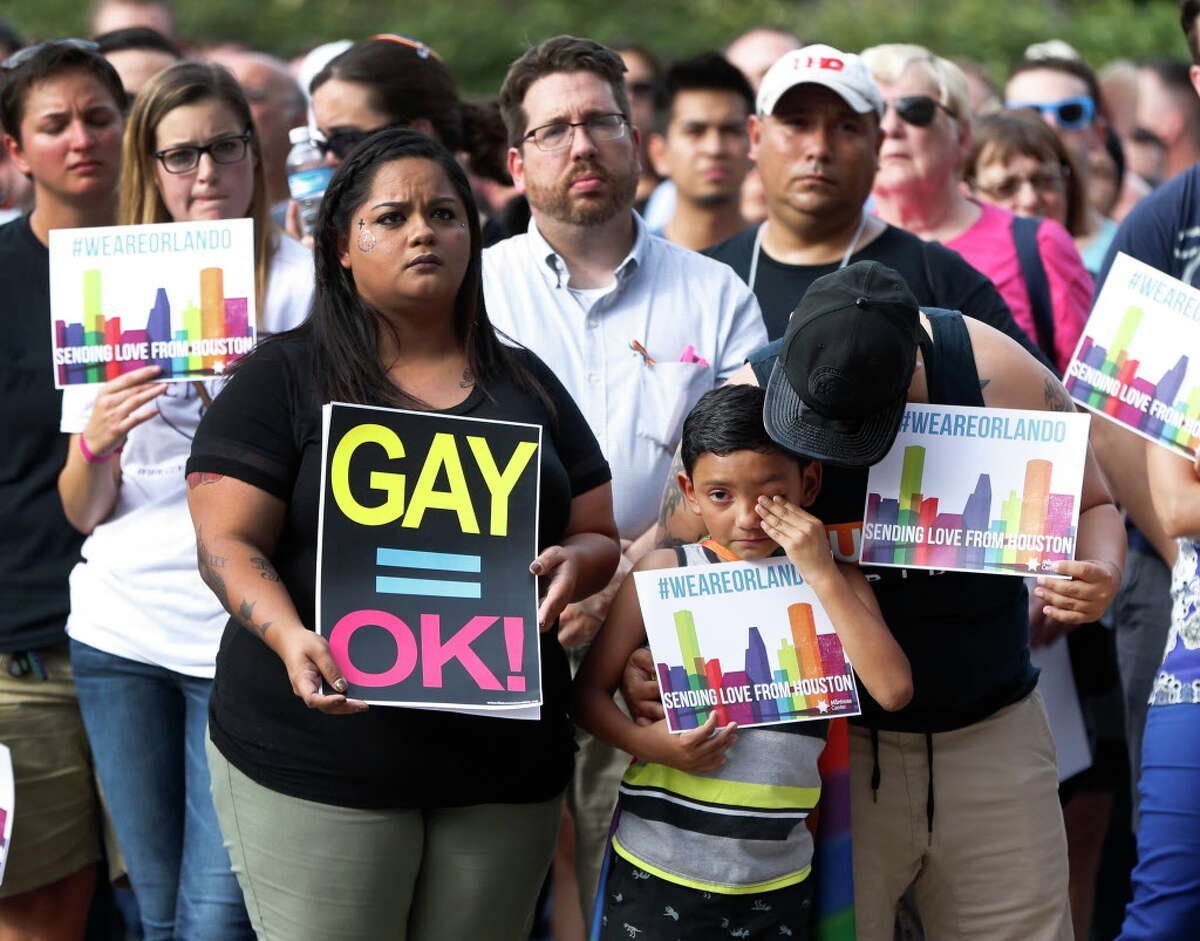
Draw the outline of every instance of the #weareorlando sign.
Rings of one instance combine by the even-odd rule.
[[[813,592],[787,558],[774,558],[757,562],[733,562],[636,572],[635,581],[670,732],[679,733],[703,724],[714,710],[720,727],[732,722],[745,727],[859,714],[860,708],[854,677],[837,634]]]
[[[861,565],[1018,575],[1050,574],[1053,561],[1074,559],[1089,423],[1087,414],[912,404],[906,408],[895,444],[882,461],[869,470]]]
[[[56,230],[50,232],[51,328],[55,387],[106,382],[134,369],[156,364],[162,369],[155,381],[187,381],[218,376],[254,346],[256,318],[253,220],[247,219]]]
[[[1117,254],[1066,373],[1064,384],[1072,399],[1093,412],[1175,452],[1193,459],[1200,444],[1200,372],[1190,364],[1200,352],[1200,291],[1125,254]]]
[[[376,704],[429,708],[537,719],[542,700],[536,582],[528,567],[537,554],[541,426],[335,403],[323,407],[324,447],[318,552],[317,624],[349,686],[347,696]]]

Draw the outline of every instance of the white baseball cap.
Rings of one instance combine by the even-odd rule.
[[[815,84],[823,86],[838,94],[857,113],[874,112],[881,119],[885,109],[884,99],[877,83],[860,57],[855,54],[842,52],[828,45],[814,44],[789,52],[774,63],[764,76],[758,93],[757,110],[760,115],[769,115],[786,92],[799,84]]]

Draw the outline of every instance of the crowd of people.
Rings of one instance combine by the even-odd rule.
[[[977,64],[898,42],[852,51],[767,26],[669,63],[643,45],[557,35],[519,51],[491,100],[464,100],[449,62],[423,41],[390,34],[325,42],[288,63],[234,40],[200,45],[179,34],[169,0],[97,0],[89,37],[29,40],[0,27],[0,295],[11,312],[0,372],[0,533],[0,740],[11,752],[16,804],[0,893],[0,941],[103,939],[434,941],[979,938],[994,941],[1191,938],[1200,919],[1200,653],[1200,459],[1196,465],[1102,419],[1092,420],[1074,560],[1057,563],[1067,580],[857,567],[868,469],[892,446],[906,402],[1072,412],[1061,378],[1115,257],[1122,252],[1200,288],[1200,0],[1180,0],[1180,58],[1092,65],[1057,39],[1031,47],[999,86]],[[543,706],[536,721],[370,706],[354,698],[315,621],[323,403],[334,401],[541,425],[539,505],[513,509],[536,519]],[[251,218],[259,346],[226,377],[166,383],[154,364],[57,392],[51,371],[49,233],[54,229]],[[825,720],[751,729],[706,724],[669,735],[631,572],[785,555],[814,589],[856,668],[863,709],[847,730]],[[1067,644],[1093,761],[1062,781],[1035,657],[1053,644]],[[312,225],[288,192],[289,131],[306,125],[333,173]],[[849,850],[839,855],[809,829],[816,818],[845,820]],[[838,760],[849,779],[844,794],[825,782]]]

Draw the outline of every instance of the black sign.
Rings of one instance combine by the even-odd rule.
[[[335,403],[325,406],[324,460],[318,572],[318,626],[349,686],[347,696],[378,704],[461,708],[466,711],[513,709],[541,704],[541,688],[536,583],[528,567],[537,554],[541,426]]]

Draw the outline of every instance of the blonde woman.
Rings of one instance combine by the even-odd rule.
[[[74,388],[64,394],[61,429],[73,436],[58,486],[68,520],[86,536],[81,561],[71,573],[71,611],[67,626],[80,703],[95,762],[138,900],[146,939],[239,939],[253,936],[213,811],[203,745],[209,693],[225,613],[196,573],[196,547],[186,508],[184,468],[196,427],[218,387],[216,382],[157,383],[157,365],[126,373],[103,386]],[[312,256],[272,226],[265,197],[260,151],[246,101],[236,81],[220,66],[183,62],[156,75],[135,100],[125,132],[119,221],[125,224],[253,217],[259,326],[263,334],[292,328],[306,316],[312,295]]]

